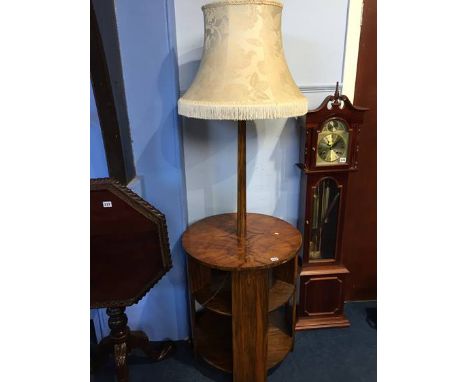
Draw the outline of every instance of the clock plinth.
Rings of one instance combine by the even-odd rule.
[[[296,331],[310,330],[313,329],[334,328],[338,328],[349,327],[350,323],[348,319],[343,315],[334,315],[331,317],[325,317],[313,318],[299,317],[296,326]]]

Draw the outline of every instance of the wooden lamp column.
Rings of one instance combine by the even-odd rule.
[[[238,121],[238,152],[237,181],[237,234],[240,242],[244,243],[246,235],[246,214],[247,216],[246,207],[246,120],[242,121]]]

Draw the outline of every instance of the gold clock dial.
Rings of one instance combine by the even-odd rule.
[[[318,154],[323,161],[330,162],[334,162],[338,160],[346,155],[346,143],[341,135],[335,133],[331,133],[324,136],[320,141],[318,147]]]

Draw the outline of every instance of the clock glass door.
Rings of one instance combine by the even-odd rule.
[[[321,180],[314,189],[313,195],[309,239],[310,237],[309,248],[309,262],[313,262],[323,260],[330,260],[335,259],[336,244],[339,215],[339,210],[341,194],[341,189],[333,178],[327,178]]]

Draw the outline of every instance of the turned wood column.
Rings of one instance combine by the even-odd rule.
[[[237,234],[240,242],[244,244],[246,236],[246,121],[238,121],[238,156],[237,179]]]
[[[109,317],[108,322],[110,329],[111,329],[110,338],[112,342],[115,363],[118,382],[127,382],[129,379],[127,361],[127,355],[129,350],[127,347],[127,341],[129,333],[129,329],[127,325],[128,320],[125,311],[125,307],[113,307],[111,308],[107,308],[106,311]]]

